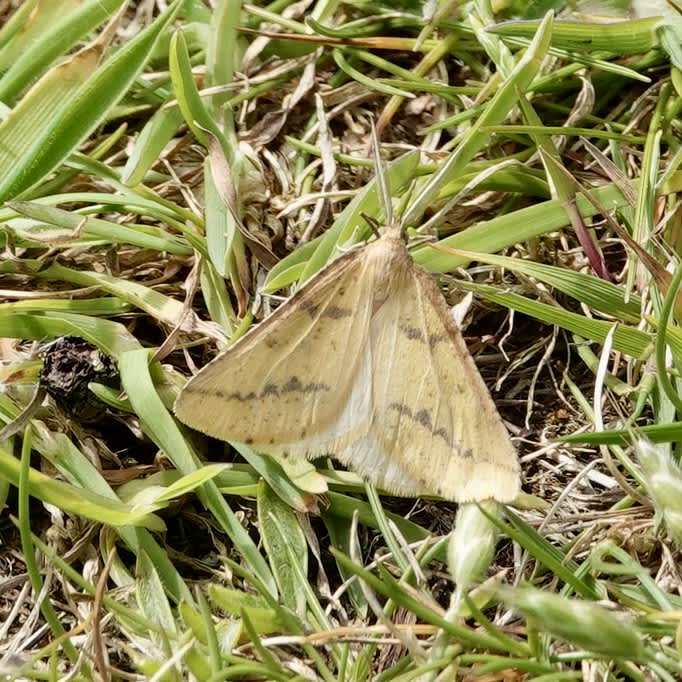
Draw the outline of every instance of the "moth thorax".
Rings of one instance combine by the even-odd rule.
[[[374,284],[374,300],[380,303],[401,291],[409,281],[412,275],[413,265],[408,251],[402,239],[384,237],[371,245],[372,249],[367,255],[367,263],[368,273],[371,273]]]

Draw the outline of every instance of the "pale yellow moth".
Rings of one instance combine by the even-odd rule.
[[[182,422],[212,437],[244,443],[261,452],[296,460],[331,456],[387,492],[402,495],[435,494],[461,503],[486,499],[510,503],[519,491],[519,463],[507,432],[442,295],[426,270],[414,264],[398,227],[388,227],[377,240],[346,252],[314,277],[264,321],[210,363],[188,382],[175,403],[175,413]]]

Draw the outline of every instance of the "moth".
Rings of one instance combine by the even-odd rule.
[[[386,228],[379,239],[350,250],[330,263],[266,319],[211,362],[187,383],[175,403],[175,413],[184,424],[216,438],[240,442],[267,454],[291,459],[331,456],[387,492],[399,495],[435,494],[460,503],[486,499],[510,503],[519,491],[520,480],[518,458],[499,414],[441,294],[428,272],[413,262],[398,226]]]

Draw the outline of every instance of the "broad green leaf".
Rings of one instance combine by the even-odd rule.
[[[257,632],[261,635],[286,632],[286,622],[279,615],[277,611],[270,606],[266,600],[254,594],[250,594],[242,591],[228,588],[212,583],[209,587],[209,596],[220,608],[236,617],[240,616],[243,612],[247,613],[250,620]]]
[[[297,487],[290,472],[286,469],[278,459],[254,451],[244,444],[234,442],[232,446],[251,466],[255,472],[267,482],[271,488],[283,502],[291,508],[301,513],[309,513],[317,508],[315,497],[311,493]],[[312,464],[307,462],[300,467],[305,472],[309,466],[314,474],[316,470]],[[314,480],[317,483],[321,482],[326,492],[326,484],[320,475],[316,474]]]
[[[280,499],[264,481],[259,484],[258,505],[258,514],[261,537],[283,602],[295,612],[302,616],[305,612],[305,591],[299,581],[299,575],[308,576],[308,552],[305,537],[294,511]],[[290,557],[294,557],[300,563],[297,572],[289,565]]]
[[[177,624],[167,596],[164,591],[162,582],[154,564],[149,558],[144,551],[137,553],[137,558],[135,588],[136,600],[142,612],[147,619],[158,627],[160,632],[149,632],[159,644],[169,639],[174,640],[177,635]]]
[[[135,141],[121,176],[121,182],[132,187],[144,181],[145,176],[153,165],[158,162],[164,149],[176,134],[183,120],[182,114],[177,106],[168,107],[160,106],[153,116],[148,120]]]
[[[617,22],[594,22],[559,20],[555,21],[551,37],[552,45],[565,49],[576,51],[605,51],[621,55],[647,51],[658,46],[657,28],[671,21],[660,16]],[[541,22],[535,21],[509,21],[486,28],[489,32],[504,36],[519,36],[529,38],[535,35]],[[677,31],[681,29],[681,23],[677,22]]]
[[[590,445],[620,445],[625,446],[631,443],[633,439],[640,435],[655,443],[678,443],[682,441],[682,421],[644,426],[633,429],[618,429],[589,433],[582,433],[560,437],[561,442],[572,443],[582,443]]]
[[[108,354],[117,357],[121,352],[141,347],[139,342],[122,324],[90,315],[58,311],[46,311],[41,314],[14,313],[0,316],[0,337],[42,340],[69,335],[79,336],[91,342]]]
[[[115,297],[100,297],[88,299],[30,298],[0,304],[0,316],[19,313],[64,312],[106,318],[129,313],[133,308],[128,304]]]
[[[264,291],[268,293],[277,291],[299,280],[302,276],[308,262],[317,249],[324,235],[319,235],[310,241],[299,246],[293,251],[280,261],[268,272],[267,281],[264,287]]]
[[[447,238],[442,239],[439,243],[450,248],[477,252],[492,253],[511,246],[565,227],[570,223],[564,206],[560,200],[550,200],[524,208],[476,224]],[[414,249],[412,254],[416,262],[432,272],[444,272],[455,267],[467,264],[470,259],[450,257],[436,251],[429,246],[422,246]],[[597,187],[591,193],[599,204],[613,210],[629,206],[628,201],[614,184]],[[664,195],[682,190],[682,173],[677,172],[672,176],[666,186],[657,188],[659,194]],[[582,216],[588,218],[598,213],[591,202],[579,195],[576,199],[577,208]],[[632,184],[638,187],[638,180]]]

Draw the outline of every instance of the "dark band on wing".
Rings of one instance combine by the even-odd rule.
[[[300,303],[300,308],[312,318],[324,317],[332,319],[341,319],[353,316],[353,310],[339,306],[331,305],[324,308],[320,314],[320,306],[312,303],[309,301],[304,301]]]
[[[450,448],[463,458],[470,458],[474,455],[470,449],[462,451],[462,446],[459,441],[455,441],[444,427],[435,428],[430,411],[423,409],[413,411],[407,404],[394,402],[389,405],[389,409],[396,411],[402,416],[404,416],[425,428],[435,436],[441,438],[446,444]]]
[[[252,391],[245,393],[238,391],[228,391],[214,388],[206,389],[190,386],[187,390],[191,393],[201,394],[212,397],[217,397],[224,400],[234,400],[238,402],[247,402],[261,399],[269,397],[278,398],[284,395],[291,394],[301,394],[306,395],[323,392],[327,392],[332,389],[328,384],[321,382],[313,382],[303,383],[297,376],[293,376],[283,384],[271,383],[266,384],[259,392]]]
[[[402,333],[409,339],[423,343],[427,341],[422,330],[417,327],[403,323],[399,328]],[[428,344],[432,349],[440,343],[447,340],[448,336],[445,332],[438,333],[429,335],[428,340]]]

